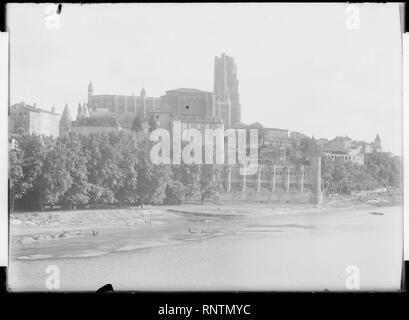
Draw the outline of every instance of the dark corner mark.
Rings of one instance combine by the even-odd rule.
[[[402,33],[409,32],[409,28],[408,9],[409,6],[405,3],[401,3],[399,7],[400,18],[401,22]]]
[[[61,13],[62,9],[62,4],[59,4],[57,8],[57,9],[56,13],[59,14]]]
[[[106,292],[114,292],[114,290],[112,284],[107,284],[103,286],[96,291],[97,293]]]
[[[1,5],[0,3],[0,32],[6,32],[6,3],[2,3]]]

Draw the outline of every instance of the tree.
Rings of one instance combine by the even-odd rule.
[[[200,177],[200,166],[195,164],[189,164],[191,165],[183,164],[179,164],[181,165],[176,165],[172,167],[172,179],[175,181],[180,181],[183,185],[187,187],[187,191],[185,195],[185,200],[192,201],[200,196],[200,187],[199,183]]]
[[[373,175],[373,173],[365,167],[348,161],[344,161],[340,159],[332,160],[326,157],[323,157],[322,162],[322,175],[323,187],[325,191],[330,194],[336,193],[349,194],[353,191],[370,190],[380,186]]]
[[[9,152],[9,186],[11,202],[11,207],[10,211],[13,213],[14,209],[15,199],[21,199],[25,193],[28,186],[25,182],[24,177],[22,165],[23,165],[23,152],[19,147]]]
[[[69,171],[67,170],[66,159],[66,153],[65,144],[58,140],[57,143],[45,146],[46,150],[41,174],[38,177],[34,184],[34,188],[36,191],[37,197],[36,201],[43,212],[45,207],[47,205],[53,206],[58,203],[67,190],[71,187],[72,181]]]
[[[25,193],[21,200],[21,205],[27,208],[31,208],[35,205],[37,205],[38,191],[35,187],[37,181],[42,172],[45,158],[45,151],[44,140],[39,136],[22,133],[17,135],[16,136],[16,143],[22,154],[22,161],[21,165],[23,178],[22,187]],[[19,199],[17,197],[13,200]]]
[[[142,208],[145,203],[162,204],[165,197],[165,190],[170,180],[170,175],[171,173],[169,167],[164,165],[155,165],[151,163],[149,154],[150,148],[150,142],[145,141],[138,150],[138,163],[136,164],[138,180],[137,181],[137,193],[138,201]]]
[[[201,201],[203,203],[206,198],[217,196],[221,189],[220,177],[221,175],[221,169],[218,165],[204,164],[200,166],[200,183],[199,181]]]
[[[153,114],[152,114],[149,119],[148,123],[149,127],[149,131],[151,132],[159,127],[158,126],[158,125],[156,120]]]
[[[118,141],[114,138],[114,134],[101,133],[103,134],[95,134],[83,137],[84,149],[86,150],[87,164],[87,173],[89,185],[89,190],[88,195],[90,199],[89,202],[92,206],[98,207],[116,203],[115,194],[120,184],[121,175],[118,166],[118,155],[113,145]]]
[[[139,132],[143,130],[142,123],[140,118],[139,115],[135,117],[132,123],[132,125],[131,130],[135,132]]]
[[[165,190],[165,198],[164,203],[169,204],[178,205],[184,203],[186,199],[186,195],[189,189],[179,181],[175,180],[177,181],[171,181],[167,186]]]
[[[120,171],[121,177],[115,196],[121,206],[124,204],[135,204],[137,201],[137,180],[138,176],[137,171],[137,165],[138,161],[137,154],[137,146],[134,137],[126,135],[122,135],[118,147],[117,151],[119,155],[118,162],[118,167]]]
[[[76,209],[78,205],[84,205],[88,203],[89,199],[88,193],[89,187],[88,179],[87,174],[87,159],[84,151],[81,144],[79,140],[68,140],[70,141],[64,139],[63,142],[66,143],[67,148],[66,157],[66,166],[72,180],[72,183],[70,187],[63,196],[62,202],[67,205],[71,209]]]
[[[393,155],[389,153],[383,152],[374,152],[365,156],[365,166],[369,172],[371,172],[373,177],[377,180],[380,185],[384,186],[401,187],[402,179],[402,158]]]

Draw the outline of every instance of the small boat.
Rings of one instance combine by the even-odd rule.
[[[189,228],[188,231],[193,234],[205,234],[216,233],[220,231],[214,230],[207,230],[201,229],[196,231]]]
[[[369,211],[369,214],[376,215],[383,215],[385,214],[375,211]]]

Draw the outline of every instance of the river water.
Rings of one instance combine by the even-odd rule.
[[[196,290],[316,291],[329,290],[346,291],[351,290],[347,285],[351,268],[354,272],[354,283],[359,283],[359,290],[399,290],[402,264],[403,223],[401,207],[378,208],[384,215],[373,215],[364,210],[306,212],[274,215],[264,214],[248,216],[222,215],[215,217],[176,215],[174,219],[159,221],[152,220],[151,224],[126,228],[102,228],[97,236],[86,236],[27,244],[21,244],[12,235],[8,284],[11,291],[47,291],[47,278],[51,275],[46,272],[48,266],[56,266],[59,287],[60,291],[75,291],[80,290],[95,291],[104,284],[111,283],[115,290],[142,290],[165,291]]]

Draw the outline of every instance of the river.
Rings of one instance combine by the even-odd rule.
[[[8,284],[11,291],[47,291],[47,278],[51,275],[46,272],[48,265],[58,271],[58,291],[94,291],[109,282],[117,290],[179,291],[183,290],[320,291],[324,290],[349,291],[347,284],[352,269],[360,290],[400,290],[403,247],[403,223],[401,207],[378,208],[383,215],[370,215],[367,209],[358,209],[293,213],[289,214],[251,216],[245,217],[232,215],[215,218],[178,215],[173,219],[161,223],[131,228],[105,228],[96,236],[88,236],[24,245],[17,243],[17,238],[12,236]]]

